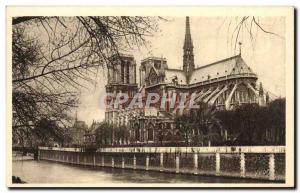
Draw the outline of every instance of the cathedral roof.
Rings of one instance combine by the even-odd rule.
[[[205,81],[211,79],[219,78],[224,77],[231,75],[244,74],[251,74],[255,75],[251,69],[245,62],[242,58],[241,55],[237,55],[232,57],[219,61],[203,66],[200,67],[195,69],[192,74],[190,80],[190,84],[192,84]]]
[[[209,64],[194,69],[191,75],[189,84],[194,84],[209,80],[236,75],[252,75],[256,76],[252,70],[245,62],[240,55],[235,55],[235,56],[228,58]],[[175,81],[180,85],[188,85],[186,73],[180,69],[170,69],[172,68],[159,69],[159,70],[152,66],[148,76],[149,77],[151,73],[156,75],[154,76],[164,76],[164,83],[171,84]]]

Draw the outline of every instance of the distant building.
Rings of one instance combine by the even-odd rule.
[[[84,144],[84,136],[88,128],[88,125],[83,121],[81,121],[77,120],[77,114],[75,120],[73,127],[69,128],[69,135],[71,138],[71,142],[70,142],[72,146],[80,146]]]
[[[95,146],[96,144],[96,133],[97,127],[98,129],[101,124],[100,122],[95,122],[94,119],[89,129],[87,130],[86,131],[84,135],[84,145],[87,146]]]
[[[106,99],[108,103],[115,101],[118,93],[127,93],[130,101],[136,93],[140,93],[144,101],[148,93],[157,93],[161,96],[165,94],[171,96],[175,93],[196,93],[197,102],[202,102],[214,107],[218,110],[229,110],[244,104],[254,104],[265,105],[265,95],[261,84],[259,89],[256,82],[258,77],[246,63],[242,58],[241,47],[239,54],[228,58],[205,65],[199,67],[195,67],[194,56],[194,48],[191,34],[189,17],[186,17],[185,35],[183,49],[183,65],[182,69],[175,69],[168,66],[166,58],[156,57],[149,57],[142,60],[139,70],[139,87],[136,78],[136,61],[132,55],[121,55],[111,57],[112,65],[108,67],[108,81],[106,87],[106,93],[113,93],[113,96]],[[150,108],[138,109],[129,109],[125,107],[129,104],[123,104],[118,109],[110,107],[106,109],[105,118],[106,122],[117,127],[125,124],[130,130],[130,136],[131,142],[138,143],[149,143],[159,141],[159,134],[162,128],[166,134],[166,139],[182,135],[174,127],[174,116],[179,113],[178,109],[170,107],[170,102],[166,102],[162,109],[161,103],[154,104]],[[224,138],[227,137],[226,131],[223,131]]]

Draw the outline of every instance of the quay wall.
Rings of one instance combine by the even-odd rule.
[[[83,166],[106,167],[140,170],[166,172],[181,173],[199,175],[246,178],[260,179],[274,181],[285,181],[285,146],[233,146],[231,147],[122,147],[100,148],[95,152],[85,152],[84,149],[78,148],[39,147],[39,159],[78,165]]]

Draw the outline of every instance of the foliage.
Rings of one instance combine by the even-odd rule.
[[[213,145],[285,145],[285,99],[276,99],[264,107],[261,107],[256,104],[248,104],[237,107],[235,110],[227,111],[228,110],[220,111],[216,111],[211,107],[205,104],[200,104],[201,108],[189,112],[175,118],[175,123],[176,127],[184,138],[186,143],[186,144],[201,145],[206,145],[209,141]],[[223,132],[228,131],[228,138],[226,139]]]
[[[116,127],[114,129],[114,133],[115,143],[118,144],[124,144],[128,142],[129,138],[129,131],[127,127],[123,125],[122,126]]]
[[[179,116],[178,115],[175,119],[175,123],[176,127],[177,128],[184,139],[186,144],[188,145],[190,141],[190,138],[192,134],[193,125],[193,121],[189,116],[188,114],[183,114]]]
[[[207,104],[201,102],[198,104],[200,108],[191,110],[189,112],[176,117],[175,119],[175,123],[176,127],[180,132],[183,137],[184,137],[186,144],[190,144],[191,141],[194,145],[203,145],[209,141],[219,141],[220,137],[219,126],[217,123],[218,120],[215,117],[215,109]],[[215,130],[212,126],[217,126],[217,130]]]
[[[100,146],[111,145],[112,139],[112,135],[113,127],[107,123],[106,122],[102,122],[95,131],[96,138],[96,142],[97,146]]]
[[[157,138],[161,145],[163,145],[163,141],[166,140],[167,136],[166,137],[167,133],[167,127],[166,129],[163,123],[159,123],[157,126],[158,130],[157,131]]]
[[[125,126],[119,126],[119,127],[111,125],[105,122],[102,122],[95,130],[96,140],[97,146],[98,146],[119,145],[128,143],[129,138],[129,131],[127,127]]]
[[[216,115],[226,129],[228,129],[230,136],[230,141],[237,145],[285,145],[285,99],[276,99],[269,104],[265,107],[260,107],[257,105],[244,105],[240,107],[235,110],[229,111],[219,111]]]

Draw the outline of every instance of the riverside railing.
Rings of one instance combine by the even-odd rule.
[[[231,147],[122,147],[100,148],[95,152],[84,152],[84,149],[78,148],[39,147],[39,158],[43,160],[47,160],[86,166],[105,167],[146,170],[165,172],[184,173],[199,175],[206,175],[248,178],[285,181],[285,146],[233,146]]]

